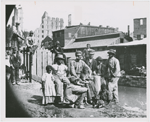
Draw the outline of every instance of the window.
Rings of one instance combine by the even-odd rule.
[[[143,19],[140,19],[140,25],[143,25]]]
[[[123,43],[124,39],[122,37],[120,40],[120,43]]]
[[[44,25],[42,25],[42,28],[44,28]]]
[[[44,35],[42,35],[42,38],[44,38]]]
[[[71,37],[71,33],[68,33],[68,37],[72,38]]]
[[[141,35],[141,39],[145,38],[144,37],[144,35]]]
[[[44,33],[44,30],[42,30],[42,33]]]

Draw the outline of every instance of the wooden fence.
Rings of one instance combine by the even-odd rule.
[[[33,56],[32,74],[32,78],[34,79],[41,78],[44,73],[46,72],[46,66],[48,65],[52,65],[53,63],[53,57],[52,53],[48,50],[44,49],[37,49],[34,55]]]

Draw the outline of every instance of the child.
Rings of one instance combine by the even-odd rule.
[[[99,96],[100,99],[96,101],[96,103],[94,107],[98,107],[97,108],[105,106],[109,104],[112,99],[112,96],[110,92],[106,89],[106,85],[104,84],[102,84],[100,94],[99,93],[100,97]]]
[[[47,68],[46,69],[47,73],[44,73],[42,77],[42,85],[43,97],[42,104],[46,105],[46,104],[50,103],[54,103],[54,101],[56,94],[55,89],[54,78],[52,74],[52,71],[53,67],[49,65],[45,67]]]

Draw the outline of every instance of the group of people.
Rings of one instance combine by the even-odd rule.
[[[7,47],[6,50],[6,61],[5,59],[6,63],[6,80],[11,80],[12,84],[15,85],[20,85],[17,83],[19,83],[21,75],[20,76],[19,70],[23,71],[21,72],[23,78],[23,74],[26,78],[25,66],[23,64],[23,56],[21,46],[18,44],[22,41],[22,42],[25,41],[25,45],[22,47],[26,47],[25,48],[27,52],[31,52],[31,58],[32,56],[35,52],[35,51],[38,47],[36,43],[35,42],[33,35],[33,31],[30,31],[28,37],[27,35],[26,39],[22,38],[20,33],[19,32],[21,31],[17,31],[17,26],[18,28],[19,23],[16,23],[16,29],[13,29],[13,34],[11,42],[11,47]],[[20,39],[21,41],[19,41]],[[31,60],[33,60],[32,58]]]
[[[103,63],[103,59],[100,56],[95,59],[94,58],[94,50],[90,48],[90,45],[88,44],[86,49],[82,52],[80,51],[76,51],[75,54],[76,58],[77,59],[68,61],[67,65],[66,66],[64,55],[61,53],[57,53],[54,64],[46,66],[46,70],[47,72],[43,74],[42,79],[43,99],[42,104],[47,105],[45,104],[52,103],[59,104],[66,103],[70,105],[72,107],[83,109],[85,108],[85,104],[92,104],[94,108],[95,107],[101,107],[106,105],[112,102],[118,103],[119,102],[118,93],[118,82],[120,75],[120,65],[118,59],[115,58],[115,50],[111,49],[108,52],[109,57],[105,63]]]

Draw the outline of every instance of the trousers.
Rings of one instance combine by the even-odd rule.
[[[112,78],[108,80],[107,79],[108,85],[108,89],[111,94],[112,94],[113,98],[114,101],[119,102],[118,93],[118,82],[119,78],[118,77],[114,77]]]
[[[18,80],[19,82],[19,67],[15,67],[14,70],[12,67],[12,81],[13,83],[17,83]]]
[[[75,85],[71,83],[70,86],[69,84],[66,90],[66,98],[70,101],[71,101],[77,105],[79,105],[83,104],[84,97],[86,96],[87,88],[86,87],[82,87],[77,85]]]
[[[68,78],[66,77],[60,77],[56,75],[54,75],[55,82],[54,80],[55,84],[56,94],[56,96],[60,96],[61,97],[61,101],[63,101],[64,97],[66,97],[66,96],[65,92],[67,87],[68,86],[64,87],[64,84],[69,84],[70,82]]]

